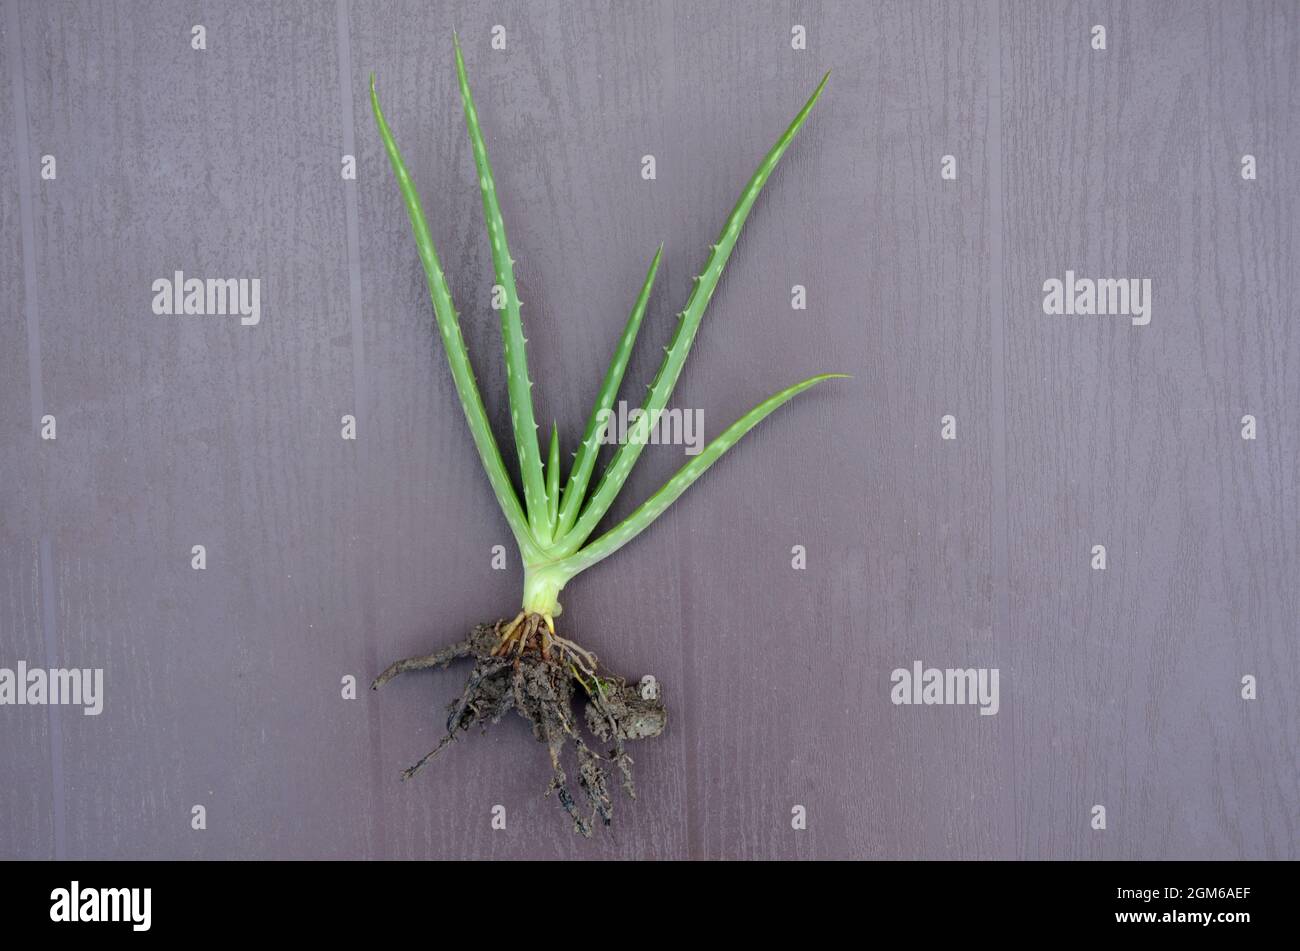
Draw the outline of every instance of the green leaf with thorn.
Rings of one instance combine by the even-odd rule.
[[[661,243],[653,258],[641,290],[631,312],[613,356],[587,423],[583,438],[573,464],[558,527],[559,534],[567,533],[576,519],[598,456],[598,438],[603,425],[615,401],[625,373],[660,263],[663,247]]]
[[[560,496],[560,455],[558,429],[557,425],[553,420],[553,424],[546,468],[546,489],[548,524],[551,535],[555,535],[556,525],[558,520]]]
[[[532,383],[529,376],[518,296],[505,228],[496,194],[494,178],[469,85],[458,40],[454,38],[455,61],[461,98],[477,171],[485,220],[497,284],[503,289],[504,304],[501,310],[501,333],[505,357],[512,426],[523,482],[525,504],[533,534],[540,539],[550,540],[550,529],[531,393]]]
[[[576,575],[612,554],[643,531],[716,461],[745,434],[779,407],[799,394],[826,380],[847,377],[843,374],[822,374],[807,379],[775,394],[751,409],[708,444],[702,452],[687,463],[662,487],[620,523],[573,555],[556,563],[555,568],[562,574]]]

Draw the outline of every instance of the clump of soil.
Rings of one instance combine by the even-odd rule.
[[[657,695],[647,700],[637,686],[602,672],[594,654],[555,634],[542,616],[520,614],[516,619],[477,626],[466,639],[426,656],[409,658],[394,663],[375,679],[371,689],[377,689],[401,673],[447,665],[459,659],[472,658],[476,662],[461,696],[449,705],[445,736],[434,749],[402,773],[403,779],[410,779],[462,732],[478,725],[485,729],[513,710],[530,722],[535,738],[547,746],[553,773],[546,794],[553,792],[573,821],[575,831],[590,837],[595,819],[611,824],[613,808],[607,781],[606,763],[615,766],[628,795],[635,799],[632,771],[633,760],[624,748],[624,741],[658,736],[666,726],[666,710]],[[586,798],[590,815],[583,815],[570,791],[560,755],[570,741],[575,751],[579,786]],[[609,747],[602,757],[584,741],[573,713],[575,686],[586,697],[585,720],[590,733]]]

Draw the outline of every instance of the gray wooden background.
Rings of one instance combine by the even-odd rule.
[[[5,2],[0,49],[0,308],[0,665],[105,667],[107,706],[98,718],[72,708],[0,707],[0,855],[8,857],[458,857],[1295,858],[1300,820],[1300,335],[1297,331],[1300,9],[1292,2],[215,3]],[[854,374],[799,398],[745,439],[643,537],[565,591],[564,629],[626,675],[659,678],[673,715],[667,736],[634,749],[642,790],[609,833],[581,841],[543,791],[550,768],[519,718],[465,740],[410,784],[398,772],[433,745],[464,669],[410,678],[346,701],[339,686],[518,608],[520,565],[492,571],[491,546],[511,545],[458,412],[410,234],[365,101],[370,70],[423,195],[500,437],[508,438],[488,251],[450,56],[452,28],[462,36],[527,306],[539,420],[558,419],[571,448],[654,246],[667,246],[627,393],[651,376],[692,276],[747,175],[828,67],[832,83],[754,210],[672,404],[702,408],[711,435],[768,392],[822,369]],[[1081,275],[1154,279],[1152,323],[1043,316],[1041,283],[1069,267]],[[180,268],[191,276],[261,278],[262,322],[153,316],[151,282]],[[913,662],[1001,669],[1001,711],[891,705],[889,673]],[[680,447],[650,447],[617,511],[626,512],[684,461]],[[1090,570],[1092,545],[1107,545],[1109,569]],[[1107,26],[1107,51],[1089,48],[1091,25]],[[357,441],[339,438],[344,413],[358,417]],[[958,180],[940,180],[943,154],[957,157]],[[1242,415],[1258,417],[1258,440],[1240,438]],[[43,415],[57,416],[57,440],[38,437]],[[1257,156],[1258,181],[1238,174],[1245,153]],[[192,545],[207,546],[207,570],[191,570]],[[1093,804],[1107,807],[1106,831],[1089,828]],[[792,285],[807,286],[807,310],[790,308]],[[1259,678],[1258,700],[1240,698],[1245,674]],[[791,570],[791,546],[807,547],[807,570]],[[956,416],[957,440],[939,439],[943,415]],[[357,155],[357,181],[340,177],[345,153]],[[206,27],[207,51],[190,48],[192,25]],[[791,49],[792,25],[806,26],[807,50]],[[657,180],[640,178],[644,154],[656,155]],[[490,49],[493,25],[506,27],[507,49]]]

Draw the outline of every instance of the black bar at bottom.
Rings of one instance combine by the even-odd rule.
[[[462,929],[483,916],[521,929],[531,920],[550,941],[557,915],[570,922],[569,936],[602,925],[652,927],[650,921],[690,914],[743,927],[857,922],[868,931],[905,921],[922,928],[924,936],[1079,935],[1230,939],[1267,935],[1293,921],[1294,864],[1266,862],[1103,862],[1099,863],[961,862],[828,863],[814,870],[783,863],[734,863],[725,868],[631,862],[599,871],[584,865],[566,868],[519,862],[472,868],[465,863],[349,862],[9,862],[1,900],[7,936],[32,932],[88,939],[115,936],[146,940],[148,936],[221,938],[273,934],[283,926],[296,936],[437,939],[438,928]]]

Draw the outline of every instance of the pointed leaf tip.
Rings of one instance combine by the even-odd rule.
[[[821,95],[828,83],[831,73],[829,68],[820,81],[813,94],[812,101],[816,101]]]

